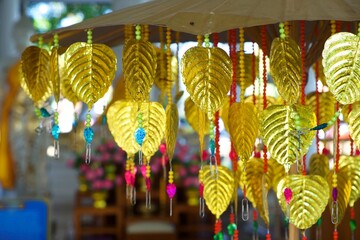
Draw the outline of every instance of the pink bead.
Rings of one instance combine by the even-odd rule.
[[[235,151],[231,150],[233,151],[230,151],[229,156],[232,161],[236,160],[237,159],[237,155]]]
[[[146,165],[142,165],[140,168],[142,176],[145,178],[146,176]]]
[[[261,153],[259,152],[254,152],[254,157],[257,158],[261,158]]]
[[[167,144],[164,143],[160,144],[160,145],[159,149],[162,154],[164,155],[166,152],[166,145]]]
[[[133,186],[135,186],[135,174],[131,174],[130,180],[130,184]]]
[[[328,155],[330,153],[328,149],[327,148],[323,148],[322,154],[324,155]]]
[[[203,198],[204,186],[203,182],[202,184],[201,182],[199,185],[199,194],[201,198]]]
[[[167,185],[166,189],[168,197],[171,199],[175,196],[176,192],[176,188],[175,184],[171,183],[167,184]]]
[[[202,155],[202,160],[206,160],[209,156],[208,152],[205,150],[203,150]]]
[[[151,187],[151,182],[150,178],[146,177],[145,179],[147,191],[150,191]]]
[[[131,183],[131,175],[132,175],[130,171],[126,171],[125,174],[125,180],[127,185],[130,185]]]
[[[292,198],[292,190],[289,188],[285,188],[284,193],[285,199],[287,204],[290,204],[290,202]]]

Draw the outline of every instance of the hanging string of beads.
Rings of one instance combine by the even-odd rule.
[[[171,49],[170,44],[171,46],[171,30],[172,29],[168,28],[166,30],[166,52],[167,62],[166,60],[167,68],[167,81],[171,81],[172,77],[171,56],[172,57]],[[172,85],[170,84],[168,84],[167,95],[168,93],[168,104],[172,102],[172,93],[171,89]],[[170,162],[171,164],[171,161]]]
[[[316,91],[315,89],[316,105],[316,113],[317,125],[321,124],[320,123],[319,121],[320,117],[320,99],[318,77],[319,79],[319,61],[316,61],[315,66],[315,85]],[[319,153],[320,152],[319,147],[319,131],[317,131],[316,134],[316,145],[317,153]]]
[[[204,175],[202,167],[202,164],[201,167],[199,171],[199,216],[203,218],[205,215],[205,203],[203,194],[204,192],[204,185],[203,181],[204,179]]]
[[[172,216],[172,202],[174,195],[175,197],[176,191],[176,185],[174,183],[174,175],[171,164],[170,167],[168,179],[168,183],[166,188],[167,194],[170,200],[170,216]]]
[[[245,41],[244,36],[244,30],[245,29],[241,28],[239,30],[239,68],[240,74],[239,72],[240,80],[240,87],[241,91],[240,98],[240,102],[244,102],[245,98],[245,58],[244,45]]]
[[[217,219],[215,223],[215,230],[214,228],[215,232],[214,230],[215,235],[214,236],[214,240],[223,240],[224,236],[223,238],[222,227],[222,223],[221,219]]]
[[[266,62],[267,44],[267,30],[265,25],[261,27],[261,44],[263,53],[262,56],[262,64],[263,72],[262,70],[263,88],[263,100],[263,109],[264,111],[267,107],[267,66]],[[267,172],[268,159],[267,158],[267,148],[264,144],[263,149],[264,169],[264,173],[265,171]]]
[[[176,59],[179,59],[180,40],[180,32],[176,31],[178,32],[175,32],[176,49]],[[180,86],[179,88],[179,86],[180,82],[179,84],[180,79],[178,76],[175,82],[175,92],[177,96],[179,93]],[[180,69],[180,64],[178,64],[178,72],[180,72],[179,67]]]
[[[105,139],[106,137],[106,127],[107,123],[106,112],[106,106],[104,103],[103,108],[103,112],[101,118],[101,126],[100,131],[101,129],[101,135],[102,139]]]
[[[255,107],[256,105],[256,93],[255,95],[256,91],[255,83],[256,77],[256,63],[255,48],[255,44],[253,41],[252,46],[252,79],[253,91],[252,97],[253,99],[253,103]]]
[[[304,229],[302,232],[303,237],[302,235],[302,240],[307,240],[307,239]]]
[[[350,239],[354,240],[355,238],[356,222],[355,214],[355,210],[354,207],[351,207],[350,210],[350,227],[352,238]]]
[[[136,186],[135,188],[136,172],[135,163],[133,157],[134,156],[131,156],[130,161],[130,184],[131,184],[130,202],[133,206],[134,205],[136,204]]]
[[[257,222],[258,214],[257,212],[254,208],[253,213],[253,237],[252,239],[254,240],[258,240],[259,236],[258,235],[258,220]]]
[[[59,115],[58,110],[58,102],[56,102],[57,107],[56,108],[54,113],[52,129],[51,128],[51,133],[54,139],[54,157],[59,158],[60,156],[60,149],[59,140],[60,130],[58,118]],[[59,47],[59,43],[58,34],[55,34],[54,37],[54,48],[58,48]]]
[[[231,212],[229,216],[229,220],[230,220],[228,225],[227,228],[228,233],[232,240],[236,240],[237,239],[235,235],[235,231],[237,231],[237,226],[235,222],[235,216],[233,207],[231,207]]]

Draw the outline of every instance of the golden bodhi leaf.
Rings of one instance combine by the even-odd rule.
[[[349,130],[351,138],[353,139],[357,147],[360,148],[360,107],[355,107],[350,113],[348,116],[349,124]]]
[[[81,101],[85,102],[91,110],[94,103],[104,96],[111,84],[116,72],[116,56],[111,48],[103,44],[90,44],[83,42],[78,42],[71,45],[65,52],[65,59],[66,69],[73,90]]]
[[[261,113],[260,133],[268,150],[273,158],[277,160],[279,163],[288,167],[298,159],[302,157],[308,150],[316,133],[315,131],[310,131],[305,134],[300,134],[300,151],[299,148],[299,137],[296,128],[295,119],[298,115],[301,128],[308,129],[316,126],[316,121],[315,114],[305,107],[300,105],[287,106],[279,105],[275,105],[271,106]]]
[[[349,117],[348,117],[351,111],[354,109],[360,108],[360,101],[358,102],[356,102],[350,105],[344,105],[342,108],[341,112],[343,116],[343,121],[347,123],[349,123]],[[355,111],[357,111],[356,109]]]
[[[351,183],[351,190],[349,204],[350,207],[353,207],[355,203],[360,196],[360,157],[356,156],[346,156],[342,155],[341,157],[340,155],[339,165],[339,169],[346,167],[347,167],[348,171],[348,178],[350,179]]]
[[[319,104],[318,108],[319,114],[319,118],[318,120],[319,124],[324,123],[326,123],[334,116],[335,112],[335,107],[336,101],[332,93],[330,92],[320,92],[318,98],[319,96]],[[307,95],[307,99],[306,103],[313,112],[316,112],[317,106],[316,93],[314,92]],[[326,128],[325,127],[324,131],[329,130],[330,126]]]
[[[300,94],[301,74],[302,76],[301,65],[301,54],[300,49],[296,42],[292,39],[288,37],[284,38],[286,39],[275,38],[272,43],[271,47],[270,56],[270,70],[275,84],[277,88],[279,93],[289,106],[290,105],[297,103]]]
[[[153,45],[149,41],[141,40],[130,39],[125,42],[123,53],[123,66],[124,76],[126,80],[125,84],[126,90],[129,94],[131,98],[136,101],[145,101],[149,98],[149,94],[155,78],[156,69],[157,65],[156,51]]]
[[[268,192],[271,187],[271,176],[273,175],[271,166],[269,164],[267,174],[264,174],[264,160],[260,158],[250,158],[246,163],[246,170],[240,174],[240,183],[239,185],[241,188],[246,187],[246,194],[247,198],[251,201],[253,205],[259,212],[266,225],[269,227],[269,216],[267,196]]]
[[[195,105],[195,104],[191,99],[190,97],[185,100],[185,102],[184,107],[186,119],[195,132],[199,135],[200,147],[201,153],[204,147],[204,136],[208,134],[209,126],[210,128],[210,123],[205,113],[203,113],[199,107]]]
[[[215,173],[215,166],[212,166],[213,169],[211,171],[210,166],[205,166],[202,171],[203,173],[204,193],[204,197],[206,204],[211,212],[215,215],[218,220],[219,216],[226,210],[232,198],[235,186],[233,185],[235,184],[233,174],[230,170],[223,166],[218,166],[218,174]]]
[[[292,193],[292,198],[289,205],[290,209],[290,222],[294,224],[298,229],[304,230],[312,226],[321,216],[327,204],[329,197],[329,187],[327,181],[323,177],[316,175],[305,175],[295,174],[293,175],[289,175],[283,178],[278,184],[277,197],[279,201],[281,207],[284,212],[286,212],[287,208],[286,200],[284,194],[284,190],[287,188],[291,189]]]
[[[254,55],[255,59],[255,76],[253,76],[253,70],[252,61],[253,55],[251,54],[244,54],[244,66],[245,70],[244,85],[245,89],[253,84],[253,77],[256,78],[258,74],[259,70],[258,71],[259,65],[259,58],[255,56]],[[237,64],[236,77],[236,81],[239,86],[241,86],[240,79],[240,68],[239,64]],[[239,62],[240,56],[240,52],[237,52],[237,58]]]
[[[229,91],[232,79],[232,67],[231,60],[225,51],[219,48],[213,48],[193,47],[186,51],[183,56],[181,61],[183,81],[189,94],[194,103],[200,107],[202,111],[208,114],[208,118],[212,119],[215,113],[222,105],[224,99],[228,92]]]
[[[20,85],[27,87],[23,87],[25,91],[28,95],[36,104],[42,101],[47,99],[52,93],[52,81],[50,81],[50,57],[48,51],[44,49],[39,48],[35,46],[31,46],[26,48],[23,52],[21,56],[21,62],[22,74],[24,82]]]
[[[62,68],[60,72],[61,84],[60,83],[61,94],[67,99],[75,105],[78,101],[80,101],[75,92],[73,91],[71,83],[69,78],[66,73],[66,69],[64,68]]]
[[[139,150],[139,146],[135,140],[134,133],[138,125],[137,119],[138,113],[138,108],[142,113],[143,127],[147,133],[142,146],[142,150],[145,156],[150,157],[156,152],[164,136],[165,132],[166,117],[165,112],[161,104],[154,102],[141,103],[122,101],[115,101],[108,109],[107,114],[107,120],[109,129],[117,144],[129,154],[133,155]]]
[[[329,160],[327,156],[322,154],[321,154],[316,153],[312,155],[310,159],[310,174],[313,175],[319,175],[325,178],[327,177],[330,171],[329,168]]]
[[[247,103],[243,103],[233,103],[230,108],[229,113],[229,128],[230,132],[231,140],[234,145],[237,154],[241,160],[246,161],[250,158],[253,151],[256,138],[259,133],[259,123],[257,111],[254,105]]]
[[[176,140],[178,129],[179,121],[178,110],[176,104],[171,103],[167,105],[166,110],[166,129],[165,133],[166,147],[167,154],[170,160],[173,158],[174,150],[175,150]]]
[[[337,188],[338,192],[337,196],[338,212],[338,218],[336,226],[340,224],[345,214],[347,207],[349,203],[351,190],[351,181],[348,177],[348,169],[345,167],[341,168],[339,168],[339,170],[337,174]],[[333,177],[333,173],[329,173],[327,177],[328,185],[332,186]],[[330,212],[331,213],[333,201],[333,197],[330,197],[329,200],[328,204]],[[332,195],[332,188],[331,186],[329,189],[329,196],[333,196]]]
[[[345,32],[341,32],[333,35],[325,41],[324,49],[322,53],[323,59],[322,64],[323,64],[327,85],[329,89],[334,95],[337,101],[344,105],[353,103],[360,100],[360,57],[358,53],[360,48],[360,38],[352,33]]]
[[[231,132],[229,130],[229,122],[228,120],[230,104],[230,96],[226,96],[228,97],[225,97],[222,105],[219,111],[220,116],[224,124],[224,126],[227,132]]]
[[[277,188],[278,184],[282,178],[286,176],[286,173],[284,167],[275,160],[272,158],[271,157],[268,161],[269,175],[270,173],[271,181],[271,186],[275,193],[277,192]],[[270,170],[271,168],[271,172]]]
[[[59,62],[59,58],[58,49],[59,48],[55,47],[53,49],[52,47],[50,58],[50,78],[52,82],[54,99],[58,104],[60,97],[60,77]]]

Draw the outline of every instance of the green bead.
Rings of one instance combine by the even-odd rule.
[[[289,225],[289,218],[285,217],[284,220],[284,222],[286,229]]]
[[[140,25],[136,25],[135,29],[138,30],[142,29],[141,28],[141,26]]]
[[[294,118],[295,120],[300,119],[300,116],[297,114],[295,114]]]
[[[86,116],[86,119],[90,119],[91,117],[90,113],[89,115],[88,113]]]
[[[256,221],[253,222],[253,227],[254,231],[257,231],[258,227],[258,222]]]
[[[335,111],[335,115],[337,118],[340,114],[340,112],[338,110],[336,113]]]
[[[280,38],[283,39],[285,39],[286,35],[284,34],[280,34]]]
[[[355,231],[356,227],[356,220],[350,220],[350,227],[351,231]]]
[[[317,222],[317,226],[321,226],[322,222],[322,218],[319,218]]]
[[[282,28],[284,27],[284,23],[282,21],[280,24],[279,22],[279,27]]]
[[[328,126],[332,126],[334,123],[334,121],[330,120],[327,122]]]
[[[282,27],[279,31],[281,34],[285,33],[285,31]]]
[[[237,228],[236,224],[234,223],[230,223],[227,227],[228,234],[231,236],[235,235],[234,234],[234,232]]]
[[[136,40],[141,40],[141,36],[137,35],[136,36]]]

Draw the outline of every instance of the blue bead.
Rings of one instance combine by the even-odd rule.
[[[211,155],[214,156],[215,154],[215,142],[212,138],[210,141],[210,147]]]
[[[103,115],[102,118],[102,125],[106,125],[107,120],[106,115]]]
[[[134,136],[137,143],[141,146],[142,146],[144,139],[146,135],[146,132],[144,128],[140,127],[141,128],[137,128],[135,131]]]
[[[74,130],[75,128],[76,130],[78,123],[78,121],[76,120],[74,120],[72,125]]]
[[[87,144],[88,142],[88,144],[92,142],[94,134],[94,131],[89,127],[88,127],[84,129],[84,137]]]
[[[44,108],[42,108],[40,109],[41,115],[41,116],[45,118],[50,117],[50,113]]]
[[[52,127],[51,133],[54,139],[57,140],[59,139],[60,131],[60,129],[58,125],[54,124]]]

